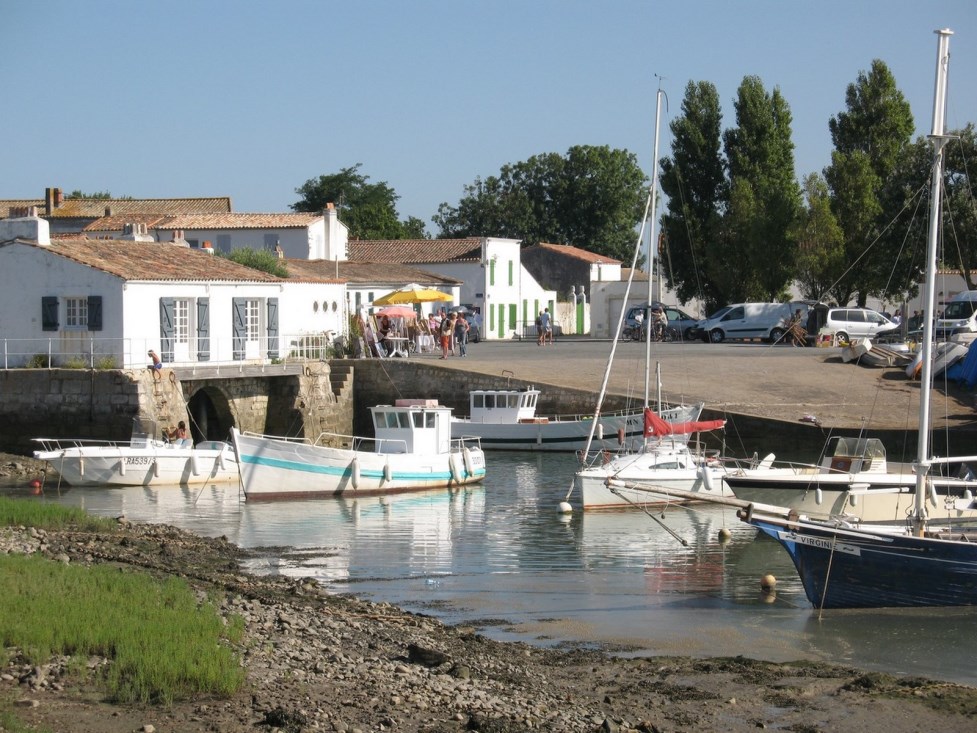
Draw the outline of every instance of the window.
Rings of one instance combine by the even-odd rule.
[[[66,329],[87,329],[88,321],[88,301],[87,297],[81,298],[70,297],[65,299],[66,309],[66,319],[65,321]]]
[[[264,249],[271,251],[275,251],[276,245],[279,244],[280,238],[279,234],[271,232],[264,233]]]
[[[173,337],[176,344],[188,344],[190,340],[190,301],[186,299],[178,299],[174,301],[173,322]]]
[[[246,304],[245,324],[246,326],[246,339],[249,341],[258,341],[260,333],[259,321],[260,319],[259,300],[255,299],[247,299]]]
[[[222,253],[227,254],[231,253],[231,239],[230,235],[222,234],[217,234],[217,250]]]
[[[722,321],[743,320],[745,317],[745,311],[744,307],[740,306],[731,309],[722,319]]]

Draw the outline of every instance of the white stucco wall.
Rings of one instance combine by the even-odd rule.
[[[324,220],[320,218],[307,227],[299,227],[259,229],[184,229],[184,238],[202,247],[204,241],[210,241],[216,251],[224,251],[220,245],[221,237],[230,237],[229,251],[246,248],[258,250],[273,249],[276,238],[280,244],[286,258],[307,259],[323,259],[325,251],[325,227]],[[172,234],[167,229],[154,233],[162,240],[166,240]],[[266,247],[266,235],[271,245]]]

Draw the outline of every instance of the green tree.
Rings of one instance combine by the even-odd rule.
[[[77,189],[68,194],[66,198],[73,199],[110,200],[132,200],[132,196],[125,196],[113,197],[109,191],[100,191],[87,193]]]
[[[776,300],[783,297],[795,273],[796,229],[801,207],[800,189],[796,181],[791,134],[792,113],[777,87],[768,95],[758,77],[748,75],[739,86],[735,107],[737,126],[726,131],[724,138],[730,185],[730,195],[727,213],[727,261],[743,263],[743,270],[735,280],[733,294],[744,299]]]
[[[834,283],[845,270],[846,265],[843,234],[831,210],[830,194],[826,181],[818,174],[809,174],[803,181],[804,208],[797,232],[798,246],[796,260],[797,278],[803,297],[821,301],[829,294]]]
[[[892,254],[887,247],[878,246],[880,234],[898,212],[881,205],[880,194],[883,186],[897,166],[914,130],[914,122],[909,104],[897,87],[893,76],[884,62],[874,59],[869,73],[860,72],[855,83],[849,85],[846,92],[846,110],[828,121],[834,149],[831,163],[824,173],[832,194],[832,209],[844,233],[846,257],[852,265],[835,286],[840,303],[845,303],[855,296],[859,305],[864,305],[871,294],[885,297],[894,296],[891,264]]]
[[[349,229],[351,237],[363,239],[410,239],[427,238],[423,222],[414,216],[400,222],[396,208],[396,201],[400,198],[386,182],[370,183],[369,177],[358,172],[362,164],[344,168],[337,173],[307,180],[296,192],[303,197],[289,207],[295,212],[322,212],[330,202],[338,206],[340,218]]]
[[[527,245],[545,242],[570,244],[603,255],[630,262],[635,242],[635,228],[642,217],[646,179],[632,153],[603,146],[573,146],[564,156],[554,153],[536,155],[525,161],[503,166],[498,176],[479,179],[464,188],[464,195],[455,207],[443,202],[432,221],[439,227],[439,237],[494,236],[520,239]]]
[[[259,250],[246,247],[234,250],[228,254],[218,253],[217,254],[239,264],[283,278],[288,278],[288,271],[284,262],[278,258],[276,254],[268,250]]]
[[[722,117],[718,92],[711,82],[690,82],[686,87],[682,107],[682,114],[671,122],[672,156],[662,159],[660,185],[667,198],[667,208],[662,217],[662,228],[667,281],[683,303],[696,298],[703,298],[711,309],[724,300],[726,287],[722,283],[726,270],[722,253],[723,233],[723,213],[728,192],[721,147],[721,127]]]

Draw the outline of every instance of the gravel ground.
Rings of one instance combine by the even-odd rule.
[[[659,658],[621,659],[600,651],[573,649],[554,650],[488,640],[471,628],[446,626],[437,620],[390,606],[326,593],[314,581],[245,575],[240,568],[246,553],[223,539],[202,538],[164,525],[133,525],[120,518],[118,532],[93,534],[0,528],[0,552],[37,552],[55,561],[83,565],[106,563],[185,578],[202,597],[215,593],[223,599],[220,613],[244,618],[246,634],[237,651],[246,670],[246,686],[231,698],[182,701],[164,709],[105,703],[94,674],[111,660],[92,659],[82,672],[61,658],[40,666],[27,665],[16,649],[8,649],[8,664],[0,669],[0,707],[32,729],[77,733],[298,731],[482,731],[496,733],[511,731],[750,731],[765,729],[802,732],[827,731],[972,731],[977,729],[977,688],[918,679],[908,679],[820,664],[774,664],[737,657],[722,659]],[[0,456],[0,471],[7,480],[29,479],[37,469],[28,458]]]

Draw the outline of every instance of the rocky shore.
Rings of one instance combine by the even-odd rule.
[[[202,597],[220,598],[220,613],[243,617],[247,632],[237,651],[247,672],[246,686],[231,698],[183,701],[162,709],[104,703],[93,676],[107,659],[92,659],[81,669],[60,658],[38,667],[26,664],[15,649],[8,650],[8,664],[0,670],[0,710],[8,710],[32,729],[78,733],[284,731],[489,731],[753,731],[759,729],[798,731],[972,731],[977,725],[977,689],[919,679],[901,679],[828,665],[766,663],[748,659],[616,658],[596,650],[550,650],[489,640],[471,628],[447,627],[433,618],[404,612],[394,607],[326,593],[314,581],[245,575],[240,568],[246,553],[223,539],[204,539],[165,525],[133,525],[120,518],[118,531],[94,534],[15,528],[0,528],[0,552],[37,552],[55,561],[76,564],[110,563],[155,574],[182,576]]]

